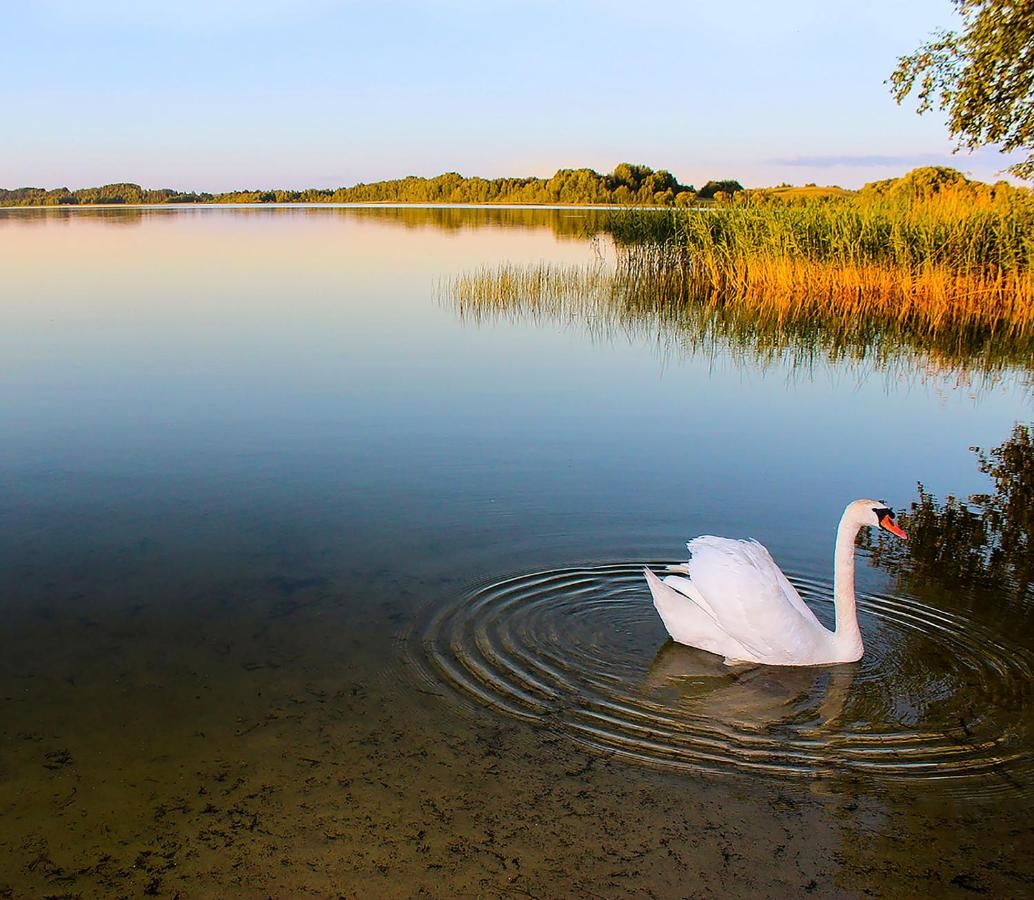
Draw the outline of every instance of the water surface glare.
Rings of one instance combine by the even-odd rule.
[[[47,896],[678,897],[1029,895],[1033,892],[1031,793],[1033,608],[1026,598],[897,580],[858,557],[857,577],[867,654],[858,665],[817,670],[723,669],[715,657],[668,645],[635,560],[672,560],[697,533],[760,539],[827,622],[834,527],[848,499],[874,495],[906,508],[920,481],[939,498],[987,489],[969,448],[998,446],[1031,411],[1030,369],[997,367],[977,379],[964,369],[892,364],[894,351],[835,357],[821,340],[784,355],[775,337],[729,344],[720,328],[688,339],[695,317],[598,312],[576,300],[525,315],[520,296],[502,310],[460,309],[440,291],[466,272],[592,265],[608,248],[583,236],[592,216],[577,210],[212,208],[0,211],[0,899]]]

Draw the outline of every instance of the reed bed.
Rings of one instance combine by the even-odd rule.
[[[812,315],[829,320],[865,318],[900,325],[932,336],[946,332],[1027,334],[1034,326],[1034,199],[1028,190],[971,186],[926,197],[860,193],[847,199],[795,204],[755,199],[706,211],[662,214],[638,211],[612,216],[606,227],[633,268],[649,269],[675,285],[676,292],[692,302],[737,302],[756,312],[791,319]]]
[[[929,168],[843,196],[790,204],[759,194],[706,210],[629,210],[613,213],[595,230],[610,237],[617,257],[613,265],[504,267],[470,273],[451,282],[448,290],[461,315],[478,318],[504,316],[577,320],[596,333],[654,334],[661,340],[691,352],[720,343],[757,360],[791,357],[794,362],[865,360],[884,366],[906,360],[935,371],[995,373],[1008,369],[1034,370],[1034,195],[1029,190],[976,184],[950,169]]]

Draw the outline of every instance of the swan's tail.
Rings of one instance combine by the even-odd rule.
[[[654,605],[668,633],[676,642],[703,649],[733,659],[750,658],[742,645],[723,631],[706,602],[689,579],[673,575],[663,581],[648,568],[644,568],[644,574],[652,596]]]
[[[708,611],[687,594],[662,580],[649,568],[644,568],[644,574],[652,596],[655,607],[671,637],[677,641],[684,643],[692,643],[687,638],[687,625],[692,632],[715,624]],[[673,580],[684,581],[676,576]]]

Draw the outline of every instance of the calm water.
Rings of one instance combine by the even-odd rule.
[[[451,277],[504,264],[584,264],[602,249],[580,237],[585,215],[574,211],[209,208],[0,213],[0,897],[126,895],[355,896],[744,896],[989,893],[1011,897],[1032,892],[1034,627],[1029,607],[941,587],[917,593],[860,561],[858,575],[866,656],[860,664],[823,670],[724,670],[710,655],[667,644],[637,564],[680,559],[686,538],[705,532],[761,539],[828,623],[834,526],[847,500],[872,495],[906,508],[920,479],[938,497],[987,489],[969,447],[997,445],[1032,414],[1030,376],[1009,372],[988,378],[907,365],[764,362],[719,342],[678,353],[662,333],[606,327],[586,316],[471,315],[449,300]]]

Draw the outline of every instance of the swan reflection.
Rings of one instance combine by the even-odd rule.
[[[666,704],[675,716],[681,713],[696,720],[705,717],[743,729],[762,730],[777,726],[794,726],[800,733],[812,735],[831,731],[841,717],[859,669],[857,664],[822,667],[742,666],[729,669],[719,656],[679,644],[669,639],[658,651],[640,685],[640,693],[653,702]]]

